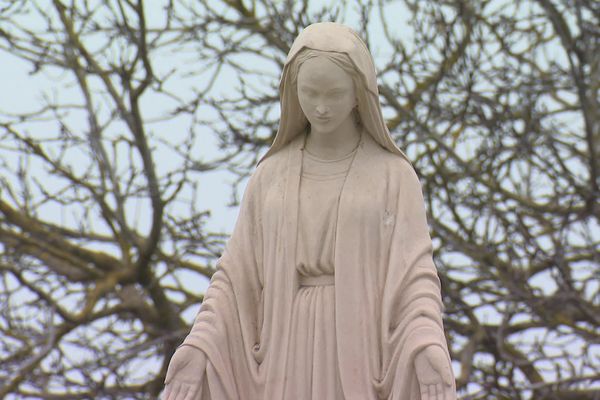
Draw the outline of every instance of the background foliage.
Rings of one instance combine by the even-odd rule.
[[[161,389],[168,360],[185,335],[202,296],[200,285],[211,275],[226,236],[210,227],[210,213],[199,206],[212,189],[198,184],[209,172],[228,171],[238,184],[247,175],[276,132],[278,113],[278,77],[290,44],[304,26],[316,21],[333,20],[350,24],[362,34],[374,54],[379,73],[381,99],[391,133],[413,161],[423,184],[446,307],[445,325],[463,399],[600,399],[600,336],[600,4],[592,0],[466,0],[342,1],[326,3],[277,0],[168,0],[144,3],[140,0],[21,0],[0,2],[0,58],[17,57],[35,82],[45,82],[40,101],[25,108],[0,109],[0,398],[156,398]]]

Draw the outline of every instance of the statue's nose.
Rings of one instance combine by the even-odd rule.
[[[321,116],[326,114],[328,111],[328,107],[324,105],[320,104],[322,105],[317,105],[315,110],[317,114]]]

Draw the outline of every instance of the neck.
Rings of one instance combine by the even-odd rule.
[[[351,119],[341,124],[335,131],[329,132],[320,132],[311,128],[310,133],[307,138],[306,147],[308,151],[322,159],[337,159],[351,152],[357,145],[360,138],[360,131]]]

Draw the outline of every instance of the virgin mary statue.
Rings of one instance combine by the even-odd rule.
[[[442,323],[440,286],[434,263],[420,183],[407,157],[394,143],[382,118],[374,65],[367,47],[354,31],[337,23],[316,23],[304,29],[293,44],[283,70],[280,87],[281,117],[276,138],[249,180],[234,231],[221,258],[189,335],[173,356],[166,377],[165,399],[243,399],[452,400],[456,398],[453,375]]]

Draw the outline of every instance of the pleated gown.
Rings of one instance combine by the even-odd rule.
[[[334,252],[336,226],[340,194],[355,152],[335,160],[322,160],[304,149],[300,185],[298,232],[298,239],[296,251],[296,271],[298,275],[299,286],[293,303],[292,326],[290,342],[291,348],[285,390],[285,399],[321,399],[340,400],[344,399],[338,365],[335,317]]]

